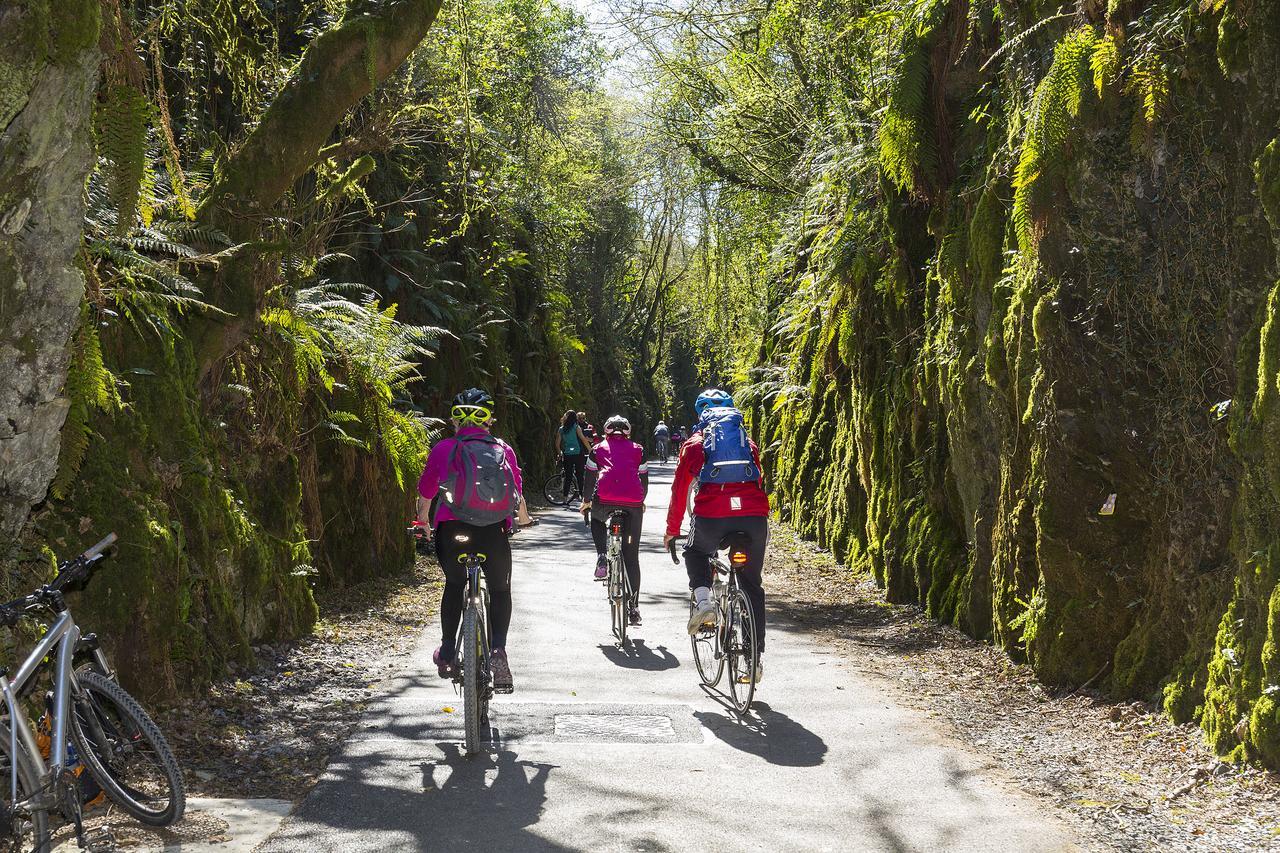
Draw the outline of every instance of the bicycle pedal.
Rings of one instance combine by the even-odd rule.
[[[82,849],[94,853],[116,853],[119,849],[118,842],[110,826],[84,832]]]
[[[514,687],[495,687],[493,691],[496,694],[508,695],[514,692]]]

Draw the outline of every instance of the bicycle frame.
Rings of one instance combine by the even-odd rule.
[[[471,553],[462,553],[460,558],[464,563],[467,574],[467,593],[466,598],[468,606],[476,606],[483,614],[483,623],[480,627],[484,633],[485,645],[487,650],[491,641],[491,631],[488,609],[483,600],[485,590],[482,569],[482,555]],[[462,650],[462,623],[460,623],[455,648]],[[455,683],[462,684],[462,674],[460,670],[458,675],[455,679]],[[487,671],[488,660],[479,661],[480,666]]]
[[[12,764],[11,790],[17,795],[17,744],[19,740],[41,781],[57,777],[66,767],[67,753],[66,749],[72,692],[75,686],[74,655],[82,633],[69,612],[63,612],[56,619],[19,668],[12,679],[0,676],[0,687],[3,691],[10,716]],[[55,648],[52,735],[49,762],[45,762],[29,726],[21,724],[16,697],[24,693],[44,661]],[[103,658],[101,650],[95,650],[97,657]]]

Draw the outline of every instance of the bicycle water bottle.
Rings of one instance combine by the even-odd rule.
[[[718,575],[713,583],[712,594],[713,599],[718,600],[724,596],[725,592],[725,583]]]

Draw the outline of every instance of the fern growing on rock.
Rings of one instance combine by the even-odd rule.
[[[946,19],[950,4],[945,0],[927,0],[917,5],[903,26],[893,57],[897,64],[879,134],[881,164],[886,174],[904,191],[920,190],[920,177],[933,174],[936,169],[938,154],[934,137],[933,117],[929,101],[932,49]]]
[[[1065,175],[1070,137],[1075,130],[1086,95],[1092,91],[1093,76],[1090,63],[1098,38],[1092,27],[1085,26],[1072,31],[1055,47],[1053,64],[1037,88],[1031,104],[1013,184],[1015,189],[1012,216],[1020,247],[1025,251],[1035,251],[1053,195]]]
[[[149,224],[151,205],[141,197],[149,170],[147,136],[151,120],[152,106],[143,93],[133,86],[126,84],[116,84],[108,87],[96,110],[95,119],[99,153],[106,162],[101,166],[107,175],[110,195],[117,212],[117,232],[125,235],[132,228],[136,216],[141,213],[144,223]]]

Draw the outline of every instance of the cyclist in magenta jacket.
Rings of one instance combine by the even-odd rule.
[[[621,510],[627,514],[623,534],[623,559],[632,588],[632,599],[629,605],[629,623],[639,625],[638,596],[640,586],[639,543],[648,484],[648,471],[644,447],[630,439],[631,425],[625,417],[615,414],[607,420],[604,427],[605,437],[595,446],[593,457],[586,462],[583,514],[589,513],[591,530],[597,552],[596,579],[603,580],[607,575],[606,555],[607,541],[606,523],[610,513]]]
[[[488,393],[478,389],[468,389],[455,397],[451,415],[456,437],[442,439],[430,449],[419,483],[418,521],[428,523],[445,580],[441,603],[441,644],[432,655],[441,678],[453,678],[457,665],[456,636],[465,606],[466,571],[457,558],[466,549],[486,554],[483,571],[490,598],[489,616],[492,633],[491,669],[496,689],[509,691],[514,683],[506,651],[506,642],[512,611],[511,582],[512,560],[508,534],[514,522],[512,518],[484,526],[471,525],[457,519],[444,500],[439,501],[433,517],[429,518],[431,502],[457,471],[449,466],[458,464],[455,450],[458,440],[473,436],[488,436],[495,401]],[[495,440],[503,450],[517,496],[522,493],[522,477],[514,450],[499,438]]]

